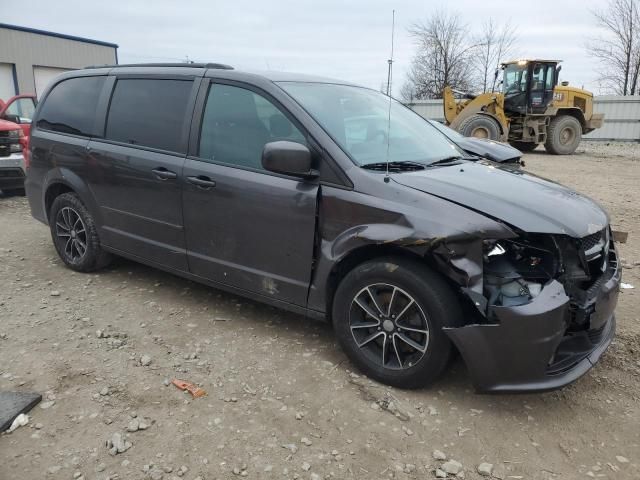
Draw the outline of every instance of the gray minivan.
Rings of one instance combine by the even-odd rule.
[[[311,317],[330,320],[348,357],[368,375],[387,384],[409,388],[430,384],[442,373],[455,351],[461,354],[478,391],[522,391],[555,389],[579,378],[596,362],[613,338],[620,269],[607,214],[593,200],[548,180],[466,154],[433,126],[407,108],[376,91],[339,81],[291,74],[241,72],[220,64],[150,64],[89,68],[61,75],[45,92],[35,114],[30,140],[31,163],[25,183],[33,217],[50,226],[53,242],[62,260],[73,270],[88,272],[106,266],[114,253],[190,279]]]

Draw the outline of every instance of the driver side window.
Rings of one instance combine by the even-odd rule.
[[[5,114],[12,115],[19,117],[21,123],[27,124],[31,123],[35,109],[35,104],[32,98],[19,98],[12,102],[6,110]]]
[[[306,144],[305,136],[271,101],[259,94],[244,88],[221,84],[211,84],[203,116],[198,156],[203,160],[207,160],[262,170],[262,151],[266,143],[283,140]]]

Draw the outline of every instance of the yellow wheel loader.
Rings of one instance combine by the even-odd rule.
[[[443,90],[444,111],[447,125],[464,135],[508,142],[523,152],[531,151],[539,144],[543,144],[548,153],[561,155],[572,154],[579,145],[582,136],[603,125],[604,114],[593,114],[593,96],[590,92],[569,86],[567,81],[558,86],[558,75],[561,68],[558,60],[519,60],[501,64],[503,72],[502,91],[476,95],[455,91],[448,86]],[[463,98],[456,100],[456,95]]]

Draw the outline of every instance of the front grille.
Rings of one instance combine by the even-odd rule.
[[[605,230],[603,230],[587,236],[579,239],[577,241],[579,249],[582,249],[583,251],[587,251],[591,249],[600,243],[603,238]]]
[[[1,130],[0,133],[0,138],[8,138],[10,135],[10,130]]]

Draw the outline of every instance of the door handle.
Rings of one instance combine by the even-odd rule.
[[[199,187],[199,188],[207,190],[216,186],[216,182],[212,180],[208,177],[203,175],[195,177],[193,176],[189,176],[186,178],[188,182],[193,184]]]
[[[154,169],[153,168],[152,172],[155,176],[161,180],[176,179],[178,175],[174,172],[170,171],[163,167],[158,167],[160,168]]]

